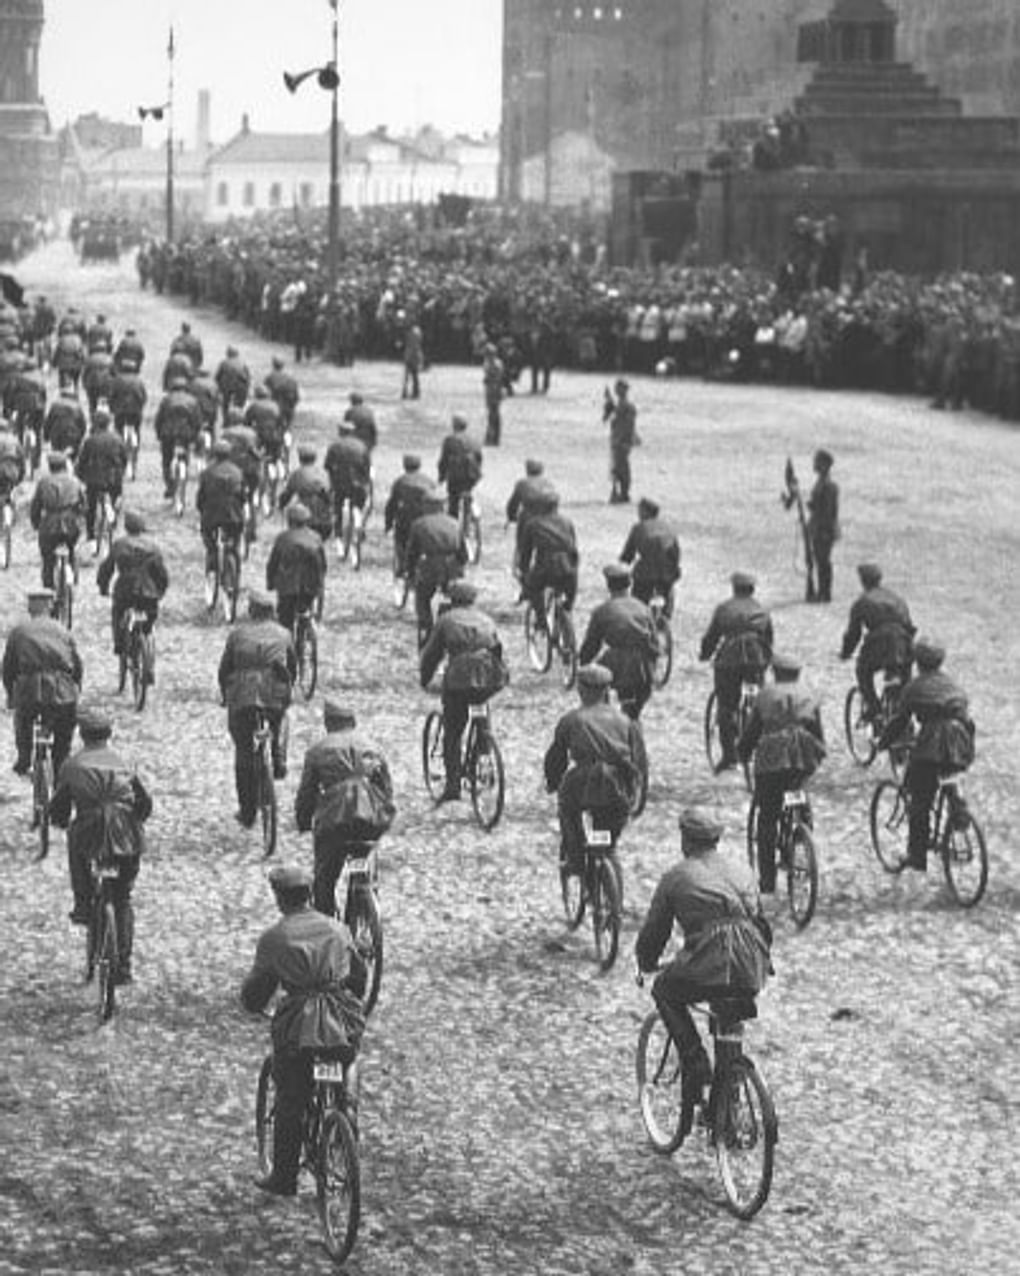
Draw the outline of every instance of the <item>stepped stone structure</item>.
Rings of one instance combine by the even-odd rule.
[[[50,129],[49,118],[38,88],[39,48],[44,22],[43,0],[0,0],[0,218],[53,212],[59,183],[59,162],[57,142]]]

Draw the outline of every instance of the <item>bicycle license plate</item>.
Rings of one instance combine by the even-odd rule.
[[[783,800],[783,806],[787,808],[806,806],[808,801],[806,792],[802,790],[793,790],[785,792]]]
[[[590,812],[582,812],[582,821],[586,845],[590,847],[601,847],[610,846],[612,842],[611,830],[595,827]]]
[[[364,857],[348,860],[348,870],[351,877],[370,877],[371,873],[371,866],[370,857]]]
[[[316,1082],[343,1083],[344,1078],[344,1065],[337,1061],[326,1062],[316,1062],[313,1066],[313,1077]]]
[[[486,706],[483,702],[482,704],[474,704],[469,706],[469,719],[478,719],[487,717],[487,710]]]

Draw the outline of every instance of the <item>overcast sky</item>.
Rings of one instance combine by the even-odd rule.
[[[175,111],[177,132],[191,143],[194,138],[196,93],[204,87],[212,93],[212,140],[223,143],[237,131],[243,111],[250,114],[253,129],[288,132],[324,128],[328,126],[328,96],[311,80],[291,96],[283,86],[282,71],[303,69],[329,60],[331,12],[329,0],[45,0],[46,21],[40,59],[41,88],[55,128],[91,109],[118,120],[137,120],[136,107],[161,103],[167,96],[167,30],[172,17],[175,31]],[[444,131],[479,134],[499,127],[502,0],[340,0],[341,117],[352,131],[362,132],[384,123],[396,130],[431,122]],[[146,143],[158,144],[165,135],[163,125],[147,124]]]

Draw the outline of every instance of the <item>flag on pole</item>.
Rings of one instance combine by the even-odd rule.
[[[175,53],[174,34],[173,25],[171,23],[169,30],[169,36],[167,50],[168,58],[173,59]]]

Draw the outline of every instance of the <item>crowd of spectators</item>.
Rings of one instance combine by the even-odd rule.
[[[400,358],[406,331],[420,326],[427,364],[479,362],[486,340],[497,342],[512,365],[523,366],[539,341],[557,366],[615,373],[638,372],[753,379],[931,395],[934,406],[970,406],[1020,420],[1020,304],[1012,276],[959,273],[928,280],[869,270],[864,259],[844,279],[833,261],[843,249],[831,220],[793,228],[791,257],[777,273],[748,267],[662,266],[650,271],[609,266],[600,229],[548,215],[475,207],[459,225],[438,225],[418,212],[380,211],[343,221],[338,288],[332,299],[327,292],[325,223],[278,215],[192,236],[175,245],[148,244],[139,253],[142,283],[222,308],[272,340],[294,342],[300,332],[321,350],[331,333],[332,357],[343,363],[359,358]]]

